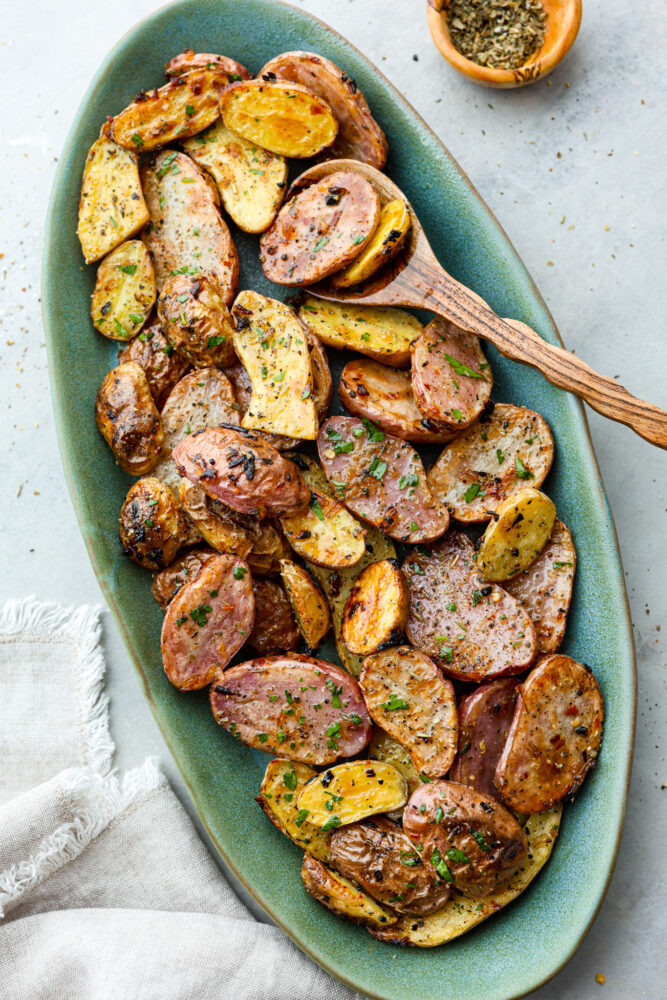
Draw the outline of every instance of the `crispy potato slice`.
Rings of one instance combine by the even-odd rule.
[[[460,936],[517,898],[529,885],[548,861],[560,828],[562,806],[560,803],[550,810],[530,816],[523,829],[528,838],[528,851],[527,860],[504,888],[481,900],[464,894],[453,897],[439,910],[418,920],[409,916],[403,916],[392,928],[372,932],[374,937],[392,945],[411,945],[419,947],[435,947],[446,943]]]
[[[114,118],[111,124],[111,138],[124,148],[139,152],[148,152],[166,145],[175,140],[181,140],[200,132],[214,122],[219,116],[219,97],[229,83],[227,74],[216,67],[211,69],[199,67],[170,81],[160,88],[147,92],[142,91],[135,100]]]
[[[171,391],[190,368],[188,361],[176,352],[165,336],[157,316],[153,315],[140,333],[130,341],[126,347],[119,353],[118,359],[119,363],[134,361],[144,369],[149,386],[157,407],[162,410]]]
[[[111,339],[128,341],[138,333],[148,318],[156,298],[156,290],[153,263],[142,240],[132,240],[122,244],[110,253],[98,267],[95,286],[91,300],[91,316],[93,324],[98,331]]]
[[[396,915],[383,908],[374,900],[346,878],[328,867],[310,854],[305,853],[300,875],[306,891],[325,907],[338,916],[356,923],[364,924],[370,927],[382,927],[397,921]]]
[[[377,227],[371,239],[353,262],[332,277],[331,285],[336,288],[347,288],[365,281],[396,255],[403,246],[411,225],[410,211],[402,200],[398,199],[387,203],[381,208],[380,217]]]
[[[149,473],[156,467],[163,443],[163,427],[160,416],[155,406],[143,368],[133,362],[119,365],[106,374],[99,388],[95,403],[95,414],[97,426],[113,453],[116,461],[126,474],[140,476]]]
[[[429,486],[436,497],[448,506],[453,516],[463,523],[487,522],[503,500],[523,487],[528,479],[537,488],[544,482],[553,461],[554,443],[548,424],[539,413],[512,404],[496,403],[487,406],[480,418],[460,433],[442,453],[428,473]]]
[[[404,806],[408,797],[407,783],[401,772],[388,763],[369,760],[356,760],[338,764],[312,778],[301,791],[298,801],[299,809],[308,809],[309,822],[321,828],[323,832],[377,814],[390,812]]]
[[[604,713],[602,694],[590,668],[561,653],[544,657],[531,672],[521,686],[510,731],[495,772],[495,783],[507,805],[518,812],[531,813],[547,809],[560,800],[575,793],[589,772],[595,767],[601,744]]]
[[[497,582],[510,579],[529,567],[537,558],[544,548],[552,532],[556,517],[556,507],[551,499],[535,488],[527,487],[508,497],[498,505],[493,519],[486,528],[478,550],[477,566],[485,579]]]
[[[367,655],[387,645],[395,644],[402,636],[408,613],[409,601],[407,585],[397,560],[384,560],[371,564],[361,571],[351,589],[343,614],[341,633],[342,640],[350,651],[359,655]]]
[[[299,316],[318,336],[325,345],[340,349],[351,349],[388,365],[403,369],[409,366],[411,344],[424,332],[421,323],[411,314],[403,310],[390,307],[379,307],[327,302],[308,296],[299,309]]]
[[[549,540],[540,554],[530,567],[505,583],[505,588],[528,613],[536,629],[538,645],[541,652],[553,653],[558,650],[564,637],[577,562],[576,551],[570,532],[557,517]]]
[[[446,775],[456,755],[458,743],[458,714],[453,686],[449,680],[444,679],[432,660],[422,653],[407,646],[402,646],[380,652],[366,658],[359,681],[369,712],[375,723],[408,749],[416,769],[430,780]]]
[[[310,649],[315,649],[327,635],[331,626],[330,615],[326,599],[318,586],[306,569],[289,559],[283,559],[280,563],[281,578],[293,611],[301,635]]]
[[[473,787],[487,796],[498,798],[499,793],[494,781],[495,770],[504,747],[514,714],[519,685],[517,678],[510,677],[480,685],[462,699],[458,706],[459,728],[459,751],[449,773],[450,780]]]
[[[171,59],[165,67],[165,75],[169,78],[179,77],[192,70],[200,68],[215,69],[227,75],[228,82],[232,83],[242,79],[249,79],[253,77],[248,69],[235,60],[220,54],[206,53],[197,53],[191,49],[186,49]]]
[[[215,554],[214,550],[203,547],[189,549],[164,569],[155,574],[151,588],[153,596],[164,613],[172,599],[179,591],[185,583],[197,576],[205,562]]]
[[[268,818],[280,831],[297,845],[324,863],[329,860],[331,834],[322,832],[319,828],[308,822],[305,810],[300,810],[298,804],[299,794],[305,785],[317,772],[305,764],[282,759],[276,759],[269,762],[256,800]]]
[[[409,752],[404,746],[374,723],[372,731],[371,741],[368,747],[368,755],[372,759],[389,763],[402,773],[407,783],[409,797],[422,784],[422,780]],[[401,815],[403,810],[401,809],[390,814],[395,818]],[[424,776],[424,781],[429,780]]]
[[[313,397],[313,376],[306,332],[292,310],[286,304],[251,291],[243,291],[237,297],[232,310],[236,325],[233,337],[234,348],[251,380],[252,392],[249,407],[242,420],[242,427],[262,430],[295,438],[315,439],[318,433],[319,423]]]
[[[144,199],[140,182],[137,156],[105,137],[100,137],[92,146],[87,157],[82,180],[77,232],[86,264],[100,259],[142,229],[149,220],[149,212]]]
[[[267,150],[229,130],[222,121],[218,121],[210,129],[185,142],[184,147],[187,153],[214,178],[224,208],[239,228],[248,233],[262,233],[271,225],[283,200],[288,172],[287,162],[284,157]]]
[[[338,124],[328,104],[306,87],[282,81],[251,80],[239,82],[227,87],[220,100],[220,109],[224,123],[232,131],[274,153],[291,158],[305,158],[314,156],[333,142],[338,131]]]
[[[182,510],[173,494],[165,484],[153,477],[143,477],[132,485],[125,498],[119,518],[120,529],[119,534],[121,545],[126,555],[147,569],[160,570],[171,563],[187,537],[187,524]]]
[[[230,312],[225,302],[225,292],[214,275],[203,275],[196,276],[178,275],[168,278],[162,287],[158,303],[158,314],[166,336],[175,349],[196,367],[223,366],[233,364],[236,358],[233,346],[234,328]]]
[[[366,531],[344,507],[333,497],[331,488],[322,469],[313,459],[299,454],[294,458],[311,493],[309,506],[296,514],[281,518],[281,526],[289,543],[296,553],[312,564],[333,569],[340,569],[358,564],[364,554]]]

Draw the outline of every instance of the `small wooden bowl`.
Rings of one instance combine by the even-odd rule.
[[[579,30],[582,14],[582,0],[541,0],[547,15],[544,44],[530,56],[528,62],[516,69],[498,69],[480,65],[466,58],[452,44],[447,21],[447,10],[450,0],[428,0],[427,15],[429,29],[436,45],[442,55],[455,69],[475,82],[492,88],[515,88],[534,82],[551,72],[569,51]]]

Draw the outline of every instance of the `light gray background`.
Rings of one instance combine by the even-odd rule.
[[[667,37],[664,1],[586,0],[583,26],[573,51],[551,78],[519,91],[488,91],[461,79],[440,57],[429,36],[422,0],[295,0],[344,34],[381,68],[445,142],[506,229],[551,308],[567,346],[600,371],[618,377],[636,394],[667,407],[667,322],[665,314],[667,192],[666,188],[667,122],[663,76],[658,70]],[[0,401],[0,552],[4,569],[0,577],[0,600],[31,594],[68,603],[102,601],[65,488],[53,423],[39,304],[39,277],[43,224],[56,161],[74,113],[92,75],[109,48],[132,24],[156,7],[154,0],[28,0],[4,6],[0,30],[0,75],[4,123],[0,143]],[[667,828],[664,743],[667,534],[666,530],[667,456],[622,427],[589,413],[592,435],[620,538],[633,617],[639,669],[639,700],[636,754],[626,827],[617,868],[600,915],[576,957],[556,979],[534,995],[542,1000],[632,1000],[667,996],[667,898],[664,853]],[[150,753],[156,753],[178,791],[180,780],[145,704],[113,622],[105,612],[105,638],[119,766],[134,766]],[[598,972],[607,977],[603,988],[594,981]]]

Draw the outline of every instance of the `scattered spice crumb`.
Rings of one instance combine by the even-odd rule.
[[[596,975],[595,979],[598,984],[602,985],[606,982],[606,977],[602,974],[600,973]]]

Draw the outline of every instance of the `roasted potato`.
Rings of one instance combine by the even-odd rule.
[[[369,742],[371,731],[370,720],[357,682],[341,668],[321,660],[295,653],[257,658],[218,673],[210,690],[211,707],[216,721],[246,745],[281,755],[292,760],[316,766],[330,764],[341,758],[358,754]]]
[[[215,69],[225,74],[229,83],[235,82],[242,79],[249,79],[253,76],[248,69],[235,60],[222,55],[209,53],[197,53],[191,49],[187,49],[170,60],[165,67],[165,75],[169,78],[179,77],[186,73],[199,68]]]
[[[196,277],[178,275],[168,279],[163,285],[158,302],[158,314],[165,334],[172,346],[195,367],[223,366],[235,363],[236,358],[233,345],[234,328],[229,310],[225,302],[224,292],[214,275],[201,275]]]
[[[431,552],[425,550],[409,555],[402,567],[410,589],[410,610],[405,632],[411,644],[432,658],[446,674],[459,680],[479,682],[524,671],[533,661],[537,652],[537,641],[534,627],[526,611],[500,587],[487,583],[476,568],[473,544],[465,534],[451,531]]]
[[[601,744],[604,712],[602,695],[591,669],[564,655],[556,654],[542,658],[521,686],[512,724],[495,773],[495,783],[507,805],[518,812],[531,813],[551,808],[555,803],[575,793],[588,773],[595,767]]]
[[[450,780],[469,786],[492,798],[499,798],[499,793],[494,781],[495,770],[504,747],[514,714],[519,685],[516,678],[506,678],[481,685],[461,700],[458,707],[459,727],[458,754],[449,772]]]
[[[233,346],[250,379],[252,388],[249,406],[241,421],[244,428],[262,430],[294,438],[313,440],[317,437],[319,423],[313,397],[313,375],[306,331],[291,309],[283,303],[251,291],[242,291],[237,298],[232,309],[236,327],[233,336]]]
[[[149,212],[145,202],[139,178],[138,157],[105,137],[100,137],[92,146],[87,157],[83,175],[79,206],[77,231],[86,263],[97,261],[141,230],[149,220]]]
[[[322,832],[319,828],[308,823],[306,811],[298,808],[298,796],[308,780],[316,775],[315,771],[307,765],[282,759],[277,759],[269,762],[256,800],[272,823],[286,836],[298,846],[321,861],[327,862],[329,858],[331,834]]]
[[[539,651],[552,654],[558,650],[564,637],[568,611],[571,599],[577,559],[574,545],[568,528],[557,517],[549,540],[538,557],[529,567],[504,584],[505,588],[528,613],[536,629]]]
[[[162,627],[161,644],[164,669],[170,682],[182,691],[201,689],[211,683],[224,669],[245,642],[253,627],[255,615],[255,605],[250,571],[246,563],[232,555],[215,555],[204,564],[196,577],[185,584],[168,605]]]
[[[308,648],[315,649],[327,635],[331,626],[330,615],[326,599],[318,586],[306,569],[289,559],[283,559],[280,563],[281,578],[300,632]]]
[[[338,130],[338,124],[328,104],[306,87],[281,81],[252,80],[234,83],[225,90],[220,99],[220,109],[224,123],[233,132],[269,151],[291,158],[306,158],[314,156],[333,142]]]
[[[339,764],[317,775],[308,782],[300,793],[298,803],[300,808],[308,809],[309,822],[325,831],[381,813],[386,813],[404,806],[407,801],[407,784],[402,774],[390,764],[369,760],[355,760]]]
[[[152,586],[152,594],[164,612],[174,596],[178,593],[185,583],[196,577],[205,563],[215,554],[214,550],[202,547],[189,549],[164,569],[154,575]]]
[[[160,415],[155,406],[144,371],[139,365],[133,362],[117,365],[104,377],[97,394],[95,405],[95,415],[98,428],[112,451],[116,461],[127,474],[140,476],[149,473],[157,464],[163,440],[163,431]]]
[[[372,237],[359,256],[343,269],[332,277],[331,284],[334,288],[346,288],[362,283],[379,270],[401,250],[411,226],[410,212],[407,206],[401,199],[386,203],[382,208],[378,225]]]
[[[433,540],[443,535],[449,526],[449,512],[433,498],[428,487],[421,459],[409,443],[387,435],[373,424],[350,417],[336,416],[328,419],[321,427],[318,437],[318,453],[325,473],[330,482],[337,485],[342,501],[350,511],[396,540],[413,544]]]
[[[541,486],[552,464],[554,452],[554,440],[545,419],[537,412],[509,404],[489,403],[477,421],[462,431],[442,453],[427,475],[432,493],[449,508],[454,518],[464,523],[486,522],[492,517],[499,503],[523,487],[528,480],[535,487]]]
[[[365,567],[354,582],[344,609],[340,636],[350,652],[366,656],[387,645],[395,644],[402,636],[408,612],[409,600],[407,585],[396,560],[382,560]]]
[[[493,377],[477,337],[456,327],[442,317],[435,317],[424,330],[423,335],[412,345],[412,388],[417,407],[424,416],[440,425],[456,430],[465,428],[479,416],[488,402],[493,384]]]
[[[307,296],[299,310],[299,316],[313,331],[325,345],[339,349],[351,349],[386,364],[399,368],[407,368],[410,362],[410,346],[423,332],[422,324],[413,315],[401,309],[328,302]]]
[[[126,341],[135,336],[144,325],[152,309],[156,296],[156,290],[153,265],[149,254],[142,240],[132,240],[122,244],[110,253],[99,266],[91,302],[91,316],[93,324],[98,331],[111,339]]]
[[[300,642],[300,633],[292,611],[292,607],[282,584],[274,580],[262,579],[253,579],[253,586],[255,605],[258,610],[253,628],[248,638],[248,644],[258,655],[287,651],[296,651]]]
[[[303,860],[301,876],[306,891],[325,907],[338,916],[353,922],[375,927],[387,926],[397,921],[396,915],[385,909],[346,878],[333,870],[306,852]]]
[[[224,208],[239,228],[248,233],[263,233],[273,221],[281,205],[286,187],[288,170],[285,158],[260,147],[229,130],[222,121],[218,121],[208,130],[186,141],[184,145],[185,151],[214,178]]]
[[[125,148],[139,153],[151,151],[200,132],[214,122],[219,116],[219,99],[222,92],[229,84],[227,74],[217,67],[211,68],[199,67],[172,80],[160,88],[148,92],[142,91],[135,100],[114,118],[111,124],[111,139]]]
[[[131,340],[118,356],[119,363],[135,362],[143,368],[154,400],[158,410],[162,410],[171,391],[189,369],[189,362],[175,351],[165,336],[160,323],[154,314],[140,333]]]
[[[242,364],[239,362],[225,369],[225,374],[229,379],[233,387],[239,414],[243,417],[249,408],[252,395],[252,387],[249,376]],[[296,439],[264,432],[256,431],[257,435],[262,438],[265,442],[280,451],[288,451],[296,447],[299,443]]]
[[[422,653],[407,646],[402,646],[380,652],[366,658],[359,681],[369,712],[375,723],[408,749],[416,769],[428,779],[443,777],[448,772],[457,752],[458,719],[455,695],[451,682],[443,677],[433,662]]]
[[[313,380],[312,394],[319,423],[324,420],[328,413],[333,399],[333,384],[326,351],[318,337],[307,327],[307,337]]]
[[[407,749],[377,725],[373,725],[371,740],[367,751],[370,758],[389,763],[402,773],[407,783],[409,796],[417,789],[426,778],[421,778]],[[398,818],[402,813],[402,809],[390,814]]]
[[[281,53],[265,65],[258,74],[258,78],[281,79],[303,84],[328,103],[338,122],[338,134],[326,154],[328,158],[354,158],[382,169],[387,159],[387,142],[384,134],[372,115],[366,100],[354,81],[331,61],[318,54],[301,51]]]
[[[313,459],[300,455],[294,458],[310,491],[310,502],[301,512],[281,518],[281,524],[287,540],[296,553],[312,564],[324,567],[339,569],[357,564],[364,554],[366,531],[332,495],[331,488],[323,472]]]
[[[532,487],[527,487],[508,497],[497,506],[493,519],[486,528],[478,551],[477,566],[485,579],[498,582],[510,579],[529,567],[537,558],[544,548],[552,532],[556,517],[556,509],[553,501],[542,492]]]
[[[260,239],[260,259],[265,274],[270,280],[283,285],[311,284],[339,270],[357,257],[369,244],[377,228],[380,216],[380,199],[372,184],[357,172],[348,170],[336,172],[297,191],[281,209],[276,219]]]
[[[229,305],[235,296],[238,283],[238,255],[228,228],[221,216],[213,183],[209,182],[199,167],[186,154],[174,150],[164,151],[149,159],[141,168],[141,182],[151,219],[142,236],[153,258],[157,288],[159,293],[169,277],[181,274],[197,277],[203,274],[211,274],[218,279],[225,304]]]
[[[181,508],[170,489],[156,478],[146,476],[133,484],[126,497],[120,513],[120,541],[125,554],[139,564],[149,569],[160,570],[172,563],[187,536],[187,525]]]

